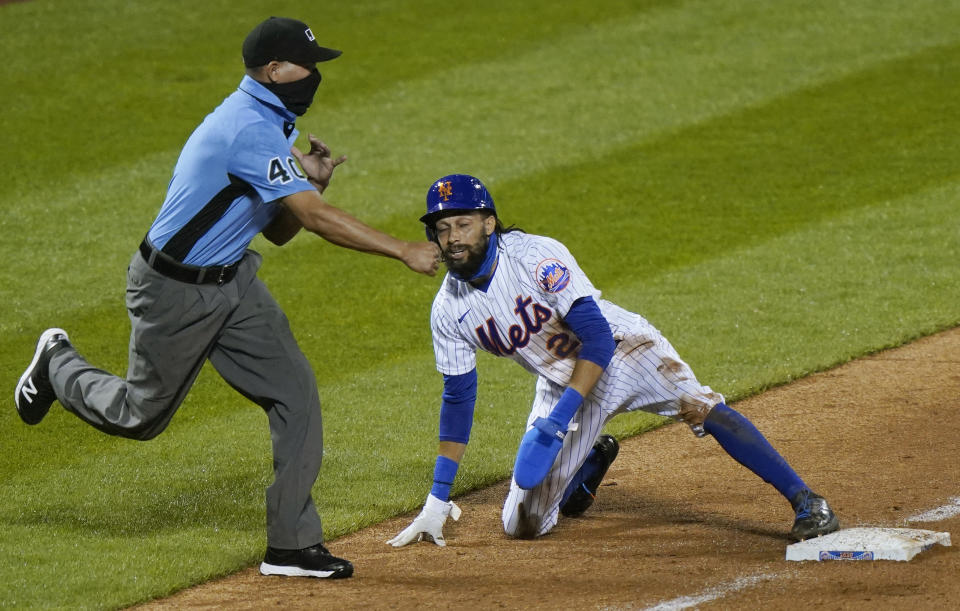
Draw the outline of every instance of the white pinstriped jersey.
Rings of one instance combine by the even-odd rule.
[[[561,385],[567,384],[572,373],[580,346],[579,340],[563,320],[575,300],[584,297],[593,297],[610,325],[615,339],[622,339],[644,319],[600,298],[600,292],[594,287],[565,246],[554,239],[517,231],[501,234],[496,271],[485,292],[447,274],[433,303],[431,321],[437,368],[442,374],[457,375],[466,373],[476,367],[475,351],[479,349],[512,359],[529,371]]]
[[[641,410],[686,421],[696,435],[703,435],[702,419],[724,397],[699,384],[692,371],[658,330],[642,317],[600,298],[600,292],[592,285],[568,250],[555,239],[512,231],[501,236],[496,270],[486,292],[447,275],[434,301],[430,319],[438,371],[449,376],[467,373],[476,367],[476,349],[512,359],[539,377],[526,428],[530,428],[536,418],[548,416],[569,382],[579,350],[579,341],[563,320],[573,303],[581,297],[594,297],[618,344],[610,363],[571,421],[578,425],[567,433],[556,461],[542,483],[530,490],[523,490],[513,481],[501,515],[505,532],[512,536],[527,531],[531,522],[538,536],[550,531],[557,522],[559,502],[568,484],[582,465],[606,422],[620,412]]]

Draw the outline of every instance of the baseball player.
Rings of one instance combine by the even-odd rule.
[[[311,135],[307,153],[292,147],[298,135],[295,122],[310,106],[322,77],[316,64],[337,58],[342,52],[318,45],[311,29],[300,20],[272,17],[255,26],[241,46],[246,72],[238,88],[197,127],[181,151],[162,208],[129,264],[125,299],[132,327],[126,378],[118,377],[92,366],[74,349],[63,329],[50,328],[40,336],[33,359],[16,386],[15,399],[19,415],[28,425],[40,423],[56,398],[69,411],[105,433],[140,440],[152,439],[166,428],[207,359],[231,386],[266,410],[272,441],[275,480],[266,491],[267,549],[260,573],[325,578],[349,577],[354,571],[351,562],[334,556],[324,547],[321,521],[311,496],[323,453],[320,400],[312,367],[299,348],[283,312],[256,274],[262,257],[247,247],[258,232],[277,245],[287,243],[302,227],[339,246],[396,258],[415,271],[433,276],[439,265],[439,251],[432,242],[405,242],[375,230],[327,202],[321,195],[344,156],[333,160],[329,147]]]
[[[644,318],[603,299],[568,250],[556,240],[502,227],[488,189],[475,177],[455,173],[435,181],[427,193],[427,213],[421,217],[429,237],[439,245],[448,271],[432,305],[431,324],[436,364],[445,381],[439,419],[439,448],[432,487],[421,512],[410,525],[387,543],[397,547],[425,539],[444,546],[443,528],[448,515],[457,520],[461,511],[448,497],[470,435],[477,389],[476,350],[512,359],[537,377],[534,400],[517,454],[510,488],[502,512],[503,529],[511,537],[532,538],[548,533],[557,523],[558,515],[577,516],[592,504],[600,482],[619,451],[617,440],[600,432],[608,420],[619,413],[640,410],[674,418],[688,424],[696,437],[711,435],[729,455],[772,485],[791,503],[796,516],[789,536],[798,540],[829,533],[840,527],[826,500],[813,493],[748,419],[726,405],[722,396],[699,382],[668,341]]]

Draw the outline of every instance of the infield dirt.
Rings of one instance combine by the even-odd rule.
[[[463,510],[461,521],[446,525],[447,548],[422,543],[395,550],[384,542],[407,525],[416,512],[330,542],[331,552],[354,561],[356,572],[352,579],[333,581],[259,576],[255,568],[150,603],[143,608],[413,609],[454,607],[532,609],[756,608],[775,609],[960,609],[960,515],[929,523],[906,521],[921,512],[960,501],[960,329],[954,329],[792,383],[733,405],[755,422],[813,489],[829,499],[844,527],[873,526],[920,528],[952,533],[954,547],[936,546],[908,562],[787,562],[784,558],[793,512],[776,491],[729,458],[711,438],[696,439],[685,426],[674,424],[624,442],[592,508],[580,519],[563,519],[551,534],[535,541],[508,540],[502,533],[499,516],[507,482],[456,499]]]

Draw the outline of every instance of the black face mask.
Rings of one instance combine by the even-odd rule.
[[[297,81],[282,83],[263,83],[265,87],[277,96],[287,109],[299,116],[303,116],[312,102],[317,89],[321,81],[321,75],[317,69],[313,69],[310,75]]]

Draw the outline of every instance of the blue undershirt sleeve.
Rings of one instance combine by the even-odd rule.
[[[459,375],[444,375],[444,387],[439,422],[439,440],[468,444],[473,421],[473,416],[477,392],[477,372],[475,368],[468,373]]]
[[[616,345],[608,322],[603,315],[594,299],[590,297],[581,297],[573,303],[564,320],[582,343],[578,358],[588,360],[595,363],[605,369],[612,358]]]

